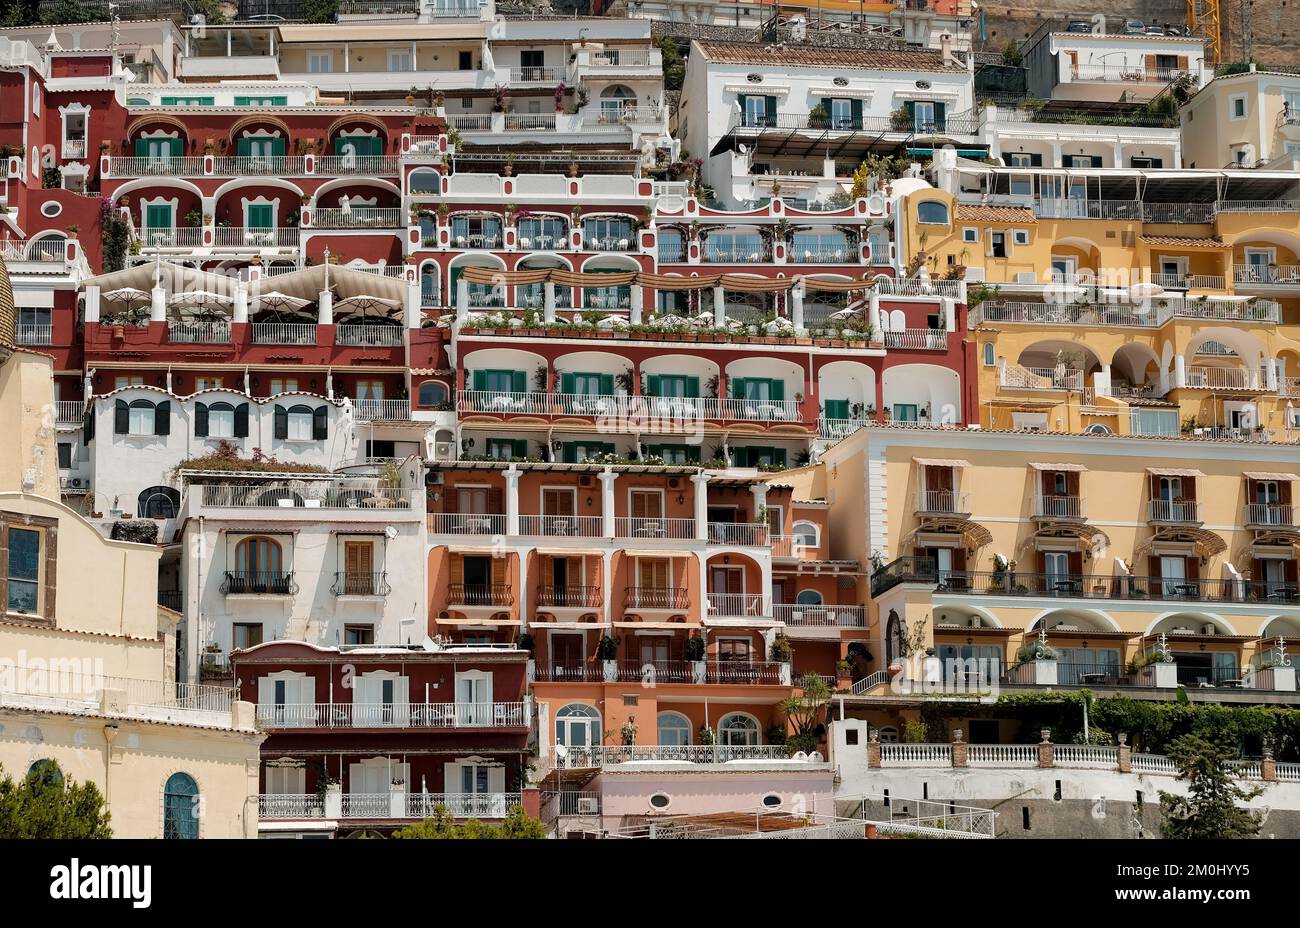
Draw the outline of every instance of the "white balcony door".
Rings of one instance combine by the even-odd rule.
[[[315,708],[315,679],[309,675],[287,671],[261,677],[258,681],[258,718],[266,724],[281,727],[314,727],[317,723]]]
[[[454,763],[444,764],[447,807],[457,817],[502,818],[506,815],[505,800],[505,766],[488,762],[484,758],[470,757]]]
[[[481,671],[470,671],[456,674],[455,684],[456,704],[456,724],[468,726],[486,726],[492,723],[492,675]]]
[[[379,671],[357,677],[354,682],[353,707],[354,725],[370,727],[405,726],[409,721],[409,679],[387,672]]]
[[[953,549],[947,548],[937,548],[932,550],[935,563],[937,581],[941,584],[945,584],[950,580],[954,566]]]
[[[1160,560],[1161,578],[1166,596],[1178,593],[1178,588],[1186,582],[1185,558],[1177,556],[1162,556]]]
[[[305,767],[267,767],[265,773],[265,793],[279,795],[301,795],[306,793],[306,786]]]
[[[377,757],[349,765],[349,794],[371,795],[388,794],[393,788],[393,780],[400,780],[404,788],[409,792],[410,782],[409,764],[395,762],[391,758]]]
[[[1044,563],[1046,578],[1046,590],[1056,590],[1056,584],[1068,581],[1069,575],[1069,557],[1067,553],[1061,552],[1045,552],[1044,557]]]

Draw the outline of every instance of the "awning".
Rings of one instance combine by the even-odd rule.
[[[1150,467],[1146,469],[1148,474],[1156,476],[1205,477],[1204,473],[1197,469],[1191,468],[1158,468]]]
[[[1300,480],[1300,476],[1290,473],[1258,472],[1244,472],[1243,476],[1248,479],[1255,480],[1292,481]]]
[[[1030,467],[1037,471],[1066,472],[1086,472],[1087,468],[1083,465],[1079,464],[1065,463],[1030,463]]]
[[[954,467],[965,468],[971,466],[970,462],[963,459],[937,459],[914,457],[913,462],[917,464],[925,466],[944,467]]]
[[[1072,538],[1086,542],[1095,556],[1099,556],[1110,544],[1109,536],[1102,530],[1086,523],[1076,523],[1062,522],[1052,524],[1030,536],[1027,543],[1037,547],[1039,541],[1051,539]]]
[[[900,545],[905,546],[918,536],[939,531],[960,534],[966,547],[976,549],[992,544],[992,536],[988,529],[973,520],[955,516],[927,516],[922,519],[921,524],[907,535]]]
[[[1162,542],[1191,542],[1197,555],[1201,557],[1212,557],[1221,553],[1227,549],[1227,543],[1216,533],[1208,529],[1192,528],[1160,528],[1136,546],[1134,552],[1135,557],[1143,555],[1155,545]]]

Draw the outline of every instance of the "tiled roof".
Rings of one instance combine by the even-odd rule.
[[[956,208],[956,218],[960,220],[998,222],[1035,223],[1037,219],[1032,209],[1021,207],[1007,207],[958,204]]]
[[[1171,235],[1142,235],[1141,239],[1145,244],[1172,247],[1207,248],[1220,248],[1227,246],[1220,238],[1187,237]]]
[[[718,42],[700,41],[699,46],[707,59],[719,63],[767,66],[823,67],[859,70],[901,71],[965,71],[958,64],[945,64],[942,52],[926,50],[904,51],[814,47],[810,46],[787,47],[774,47],[751,43]]]

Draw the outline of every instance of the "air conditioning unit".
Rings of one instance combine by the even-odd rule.
[[[599,813],[599,805],[598,800],[594,797],[579,797],[577,801],[577,813],[580,815],[594,815]]]
[[[1217,627],[1213,624],[1207,623],[1202,626],[1200,634],[1208,636],[1217,634]]]
[[[77,477],[73,477],[71,480],[71,486],[75,488],[81,488],[83,485],[83,478]]]
[[[1023,285],[1035,285],[1038,281],[1036,272],[1031,271],[1029,272],[1016,272],[1016,283]]]

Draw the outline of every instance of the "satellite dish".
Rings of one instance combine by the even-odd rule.
[[[397,537],[398,533],[397,529],[394,526],[390,525],[385,528],[385,533],[386,537],[390,539],[394,539]]]
[[[562,759],[567,757],[569,753],[566,746],[561,744],[555,744],[555,752],[556,756]]]

